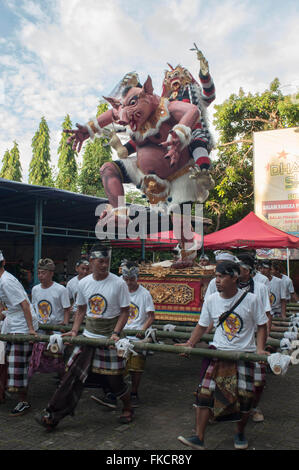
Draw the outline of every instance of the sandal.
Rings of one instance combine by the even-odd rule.
[[[128,415],[126,415],[122,414],[119,418],[120,419],[118,419],[120,423],[125,424],[130,424],[133,420],[134,411],[132,410],[131,409]]]

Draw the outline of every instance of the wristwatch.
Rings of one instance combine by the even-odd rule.
[[[119,337],[120,337],[120,333],[119,333],[115,331],[114,330],[112,334],[117,335]]]

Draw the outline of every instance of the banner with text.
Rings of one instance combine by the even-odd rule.
[[[294,235],[299,236],[299,128],[288,128],[270,131],[254,132],[254,192],[255,214],[263,220],[275,227],[279,229]]]

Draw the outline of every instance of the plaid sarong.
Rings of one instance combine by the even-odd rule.
[[[8,377],[7,381],[7,385],[8,391],[14,392],[27,387],[28,385],[28,373],[29,361],[31,356],[32,350],[32,344],[25,343],[23,344],[17,344],[6,342],[6,359],[8,367],[7,370]]]
[[[135,355],[131,354],[128,359],[126,365],[125,376],[130,372],[138,372],[142,373],[144,371],[145,367],[146,360],[146,356],[142,354],[139,354]]]
[[[60,385],[48,403],[47,410],[51,412],[52,419],[56,422],[58,422],[67,415],[73,415],[82,394],[84,388],[84,384],[90,372],[95,370],[96,372],[100,370],[102,375],[99,376],[100,380],[98,382],[99,388],[101,385],[101,378],[105,374],[111,378],[110,380],[115,379],[116,373],[121,380],[118,381],[118,389],[112,390],[119,398],[127,392],[127,387],[122,378],[122,371],[124,370],[119,368],[121,364],[119,358],[115,359],[116,350],[111,350],[107,348],[96,348],[89,346],[80,346],[75,348],[67,364],[68,369],[62,380]],[[103,368],[108,366],[108,358],[113,360],[109,362],[112,369],[108,370]],[[102,349],[107,351],[96,351]]]
[[[207,407],[213,410],[214,418],[218,421],[239,421],[241,418],[241,413],[246,413],[250,411],[253,401],[256,388],[264,385],[265,377],[265,366],[258,363],[247,362],[241,361],[235,362],[212,359],[206,369],[203,375],[197,391],[197,401],[196,405],[200,407]]]
[[[126,363],[127,361],[117,355],[117,349],[110,349],[107,347],[96,347],[94,353],[92,361],[91,371],[95,373],[107,375],[121,375],[124,371]],[[68,361],[66,368],[69,369],[72,365],[75,360],[76,360],[77,356],[81,354],[82,350],[82,346],[78,346],[74,348],[73,352]]]

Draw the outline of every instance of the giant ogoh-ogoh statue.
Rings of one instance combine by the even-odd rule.
[[[85,125],[76,124],[77,129],[65,131],[71,135],[69,142],[73,144],[73,148],[80,151],[84,141],[95,136],[111,136],[111,145],[116,148],[120,159],[105,163],[100,169],[103,185],[110,204],[109,209],[115,218],[127,217],[126,209],[118,206],[119,197],[124,195],[123,183],[132,183],[144,193],[150,203],[170,210],[174,206],[179,206],[185,203],[205,202],[214,183],[207,168],[203,170],[197,166],[192,155],[192,142],[193,132],[197,129],[201,118],[201,114],[198,106],[189,102],[169,99],[164,96],[159,96],[154,93],[150,75],[142,86],[136,73],[130,73],[125,76],[118,87],[118,95],[105,98],[113,107]],[[124,147],[115,133],[106,127],[114,123],[128,127],[132,137]],[[185,259],[180,261],[182,266],[192,265],[193,261],[188,256],[188,249],[194,253],[194,246],[189,247],[186,251],[186,240],[182,233],[181,246]]]

